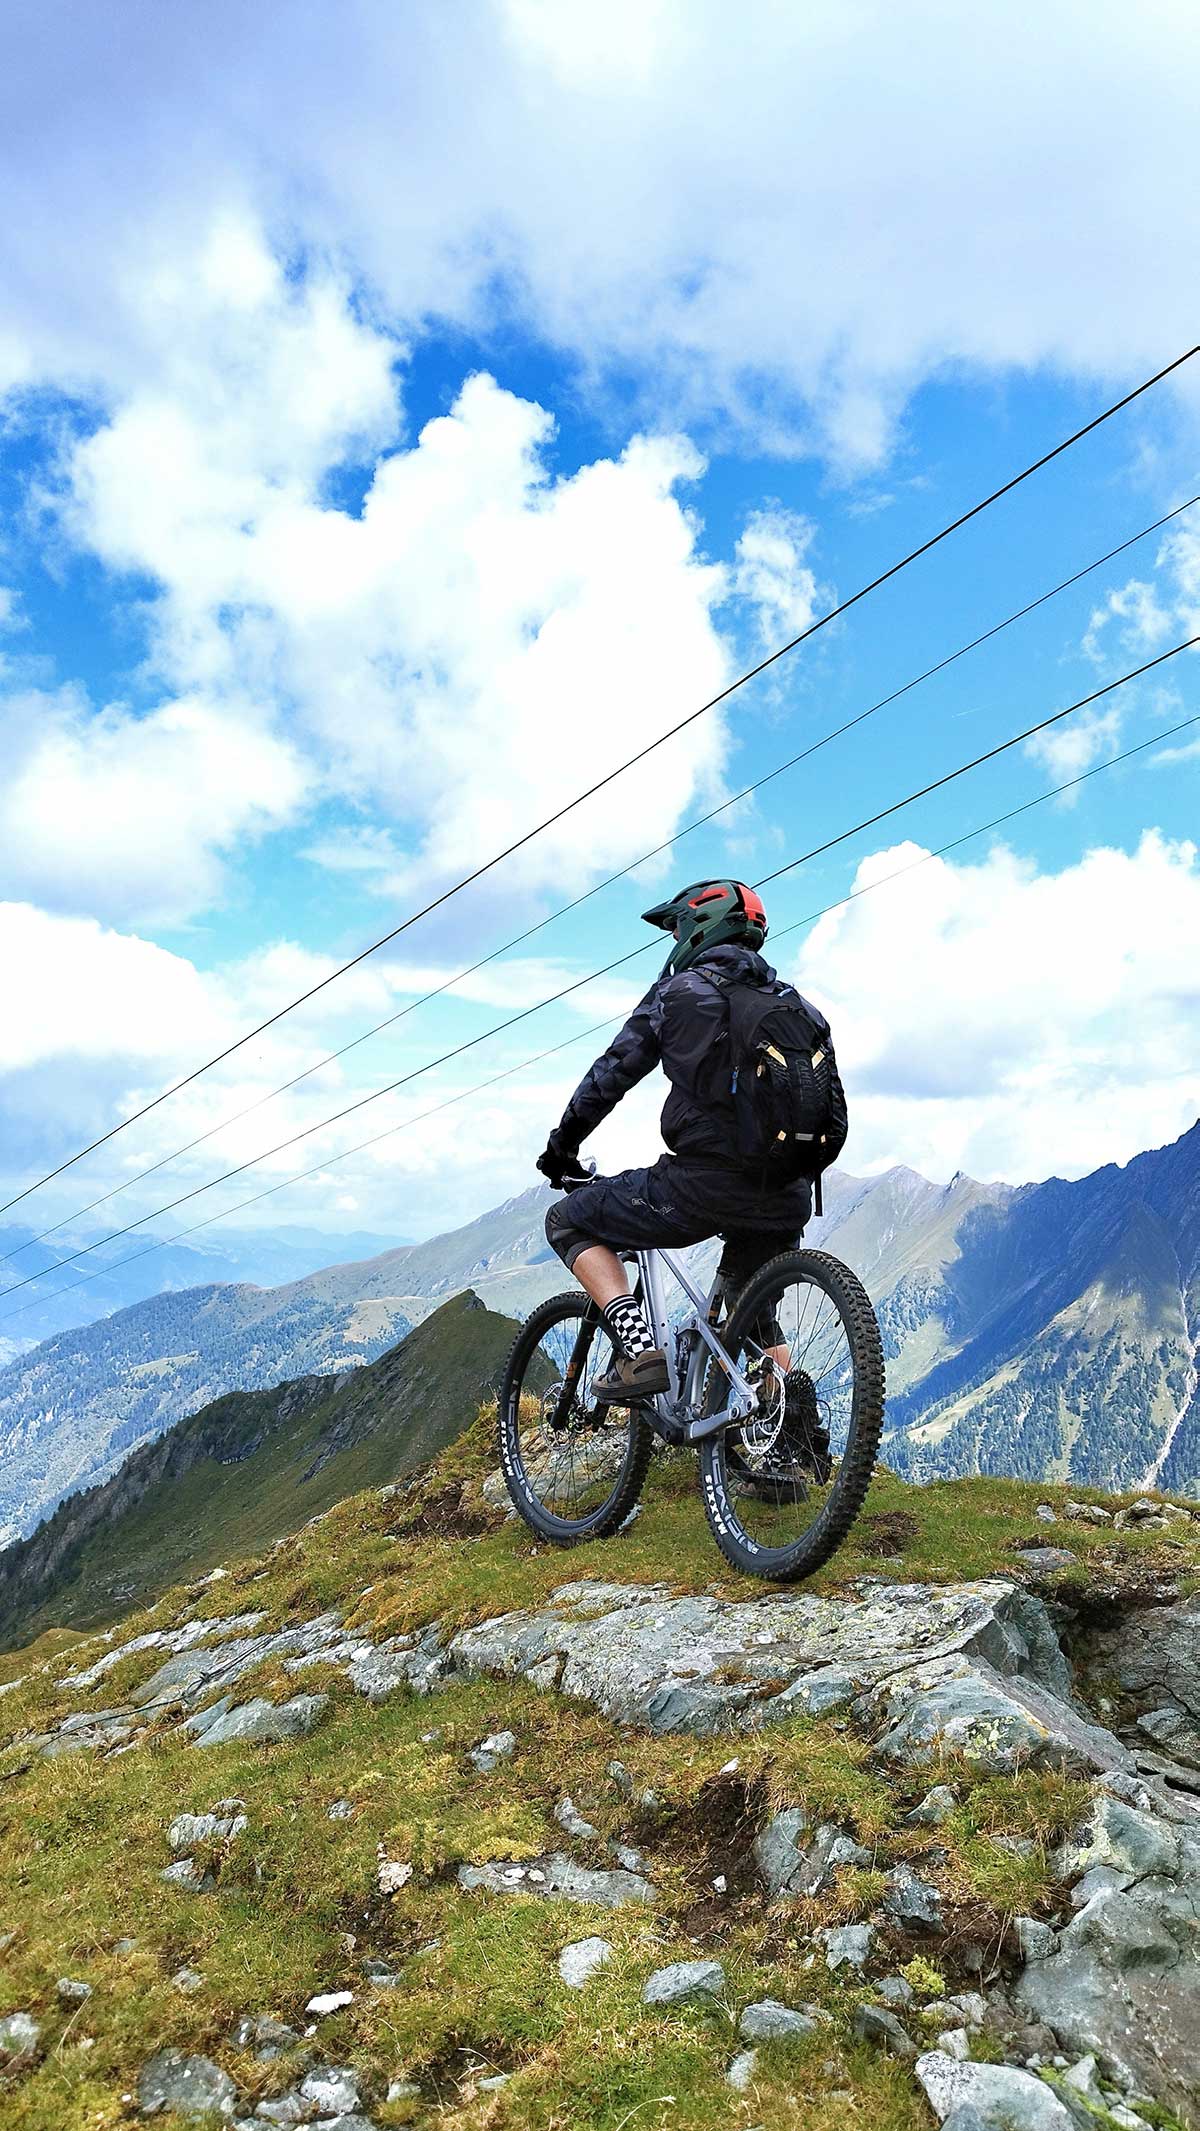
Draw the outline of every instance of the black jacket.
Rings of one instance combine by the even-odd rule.
[[[626,1093],[661,1062],[671,1086],[661,1117],[661,1133],[668,1147],[680,1157],[737,1168],[733,1147],[733,1112],[728,1063],[728,1007],[722,985],[713,982],[707,971],[726,980],[768,986],[781,993],[791,990],[759,954],[739,945],[723,944],[710,948],[694,966],[679,974],[657,980],[609,1047],[585,1076],[569,1102],[555,1137],[561,1151],[575,1153]],[[819,1023],[823,1018],[805,1001]]]

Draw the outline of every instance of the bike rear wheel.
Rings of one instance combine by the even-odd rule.
[[[884,1419],[884,1367],[879,1329],[869,1298],[853,1272],[824,1252],[801,1250],[780,1255],[755,1274],[737,1298],[721,1337],[727,1353],[760,1389],[756,1414],[700,1444],[701,1491],[708,1522],[723,1556],[739,1570],[777,1582],[791,1582],[810,1574],[837,1550],[857,1518],[869,1485]],[[729,1396],[725,1374],[715,1363],[708,1373],[705,1416],[718,1414]]]
[[[498,1445],[501,1466],[512,1502],[531,1530],[550,1543],[567,1546],[616,1532],[638,1501],[656,1438],[638,1406],[596,1405],[592,1387],[613,1361],[613,1344],[602,1319],[581,1291],[555,1296],[535,1310],[520,1330],[509,1356],[499,1396]]]

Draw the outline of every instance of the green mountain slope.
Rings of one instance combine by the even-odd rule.
[[[133,1453],[118,1473],[99,1487],[67,1500],[32,1537],[0,1555],[0,1641],[11,1643],[53,1625],[90,1626],[112,1620],[180,1578],[204,1573],[228,1559],[268,1545],[356,1490],[390,1481],[429,1459],[459,1435],[496,1384],[515,1330],[514,1321],[488,1311],[469,1290],[444,1305],[409,1337],[372,1364],[334,1376],[307,1376],[264,1391],[228,1394]]]

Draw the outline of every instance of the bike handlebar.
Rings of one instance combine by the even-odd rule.
[[[594,1179],[597,1173],[597,1165],[594,1158],[588,1158],[581,1166],[582,1174],[572,1177],[564,1174],[562,1186],[564,1192],[568,1193],[589,1183]]]

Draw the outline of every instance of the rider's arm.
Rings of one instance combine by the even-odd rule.
[[[656,983],[641,1001],[608,1048],[585,1075],[568,1104],[553,1139],[559,1150],[575,1152],[616,1106],[623,1096],[657,1066],[661,1055],[662,1009],[662,983]]]

